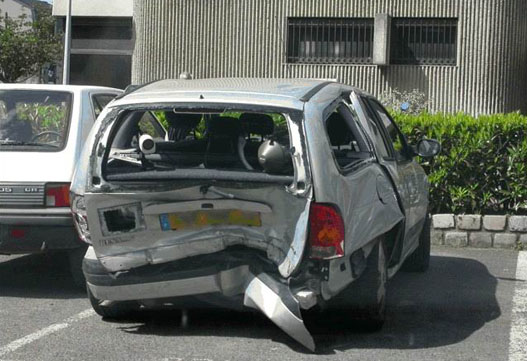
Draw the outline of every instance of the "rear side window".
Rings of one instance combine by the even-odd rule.
[[[138,123],[138,127],[141,134],[147,134],[155,138],[164,138],[166,133],[160,122],[153,113],[149,112],[145,112],[141,118]]]
[[[94,94],[96,95],[92,95],[92,104],[96,119],[97,118],[107,104],[111,102],[116,96],[115,94]]]
[[[371,156],[366,146],[358,127],[355,115],[344,105],[341,105],[333,111],[325,121],[325,125],[328,138],[334,157],[338,165],[341,169],[345,169],[351,166],[361,160]]]

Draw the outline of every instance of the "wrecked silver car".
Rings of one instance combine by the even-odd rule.
[[[428,182],[424,171],[413,159],[416,155],[432,157],[441,150],[437,141],[424,139],[410,147],[389,115],[375,98],[340,83],[314,80],[208,79],[204,80],[164,80],[130,90],[104,110],[90,135],[71,187],[71,203],[76,225],[82,239],[90,245],[83,263],[90,302],[100,316],[118,318],[133,308],[188,307],[202,302],[233,307],[241,305],[259,310],[290,336],[312,351],[316,347],[303,318],[337,309],[342,323],[360,319],[376,329],[383,325],[386,281],[402,266],[415,271],[424,271],[428,265],[430,250],[428,207]]]

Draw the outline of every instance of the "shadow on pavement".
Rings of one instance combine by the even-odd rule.
[[[317,344],[321,353],[332,353],[336,350],[344,350],[353,348],[418,349],[436,347],[459,343],[481,328],[487,323],[499,317],[501,312],[496,296],[497,280],[482,263],[472,259],[436,256],[431,258],[430,270],[423,274],[416,274],[400,272],[389,284],[387,318],[384,328],[380,332],[369,334],[353,331],[345,335],[336,335],[329,333],[317,334]]]
[[[500,316],[501,312],[496,297],[497,280],[488,271],[485,265],[472,259],[436,256],[432,257],[429,271],[423,274],[401,272],[389,282],[387,320],[381,332],[369,333],[359,328],[344,332],[320,327],[312,332],[317,344],[317,354],[331,354],[338,350],[367,348],[390,349],[419,349],[459,343],[481,328],[488,322]],[[208,309],[190,311],[187,325],[181,326],[181,313],[176,311],[151,311],[139,313],[128,321],[129,326],[125,326],[125,322],[121,322],[120,329],[130,334],[168,336],[205,336],[209,335],[230,337],[267,338],[287,345],[295,351],[305,353],[309,352],[291,339],[262,315],[258,313]]]
[[[0,256],[0,297],[14,297],[60,299],[86,298],[86,293],[75,285],[70,273],[67,255],[64,253],[55,252],[57,253],[47,253],[8,257],[4,256]]]

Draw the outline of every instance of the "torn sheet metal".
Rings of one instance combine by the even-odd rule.
[[[245,291],[244,305],[250,307],[260,310],[263,313],[274,323],[291,337],[313,352],[315,351],[315,344],[313,338],[307,329],[302,318],[298,301],[292,295],[289,287],[274,280],[266,274],[259,274],[250,281]]]
[[[264,251],[277,266],[281,266],[280,273],[287,278],[299,265],[305,244],[310,202],[309,198],[295,196],[287,192],[283,186],[279,185],[252,186],[247,188],[217,186],[213,188],[233,196],[226,198],[212,192],[202,193],[200,184],[190,187],[169,191],[102,194],[87,194],[86,198],[88,218],[93,244],[99,258],[108,271],[113,272],[126,270],[148,264],[158,264],[198,255],[218,252],[231,246],[242,245]],[[163,227],[162,220],[166,215],[199,210],[230,210],[256,212],[260,215],[261,225],[253,227],[227,224],[183,229],[175,231]],[[116,225],[107,225],[108,220],[114,222],[120,214],[111,213],[112,217],[101,217],[101,210],[115,210],[133,203],[135,212],[142,213],[135,217],[137,226],[140,222],[142,227],[135,227],[127,232],[118,231],[107,232]],[[141,204],[141,209],[136,208],[135,204]]]

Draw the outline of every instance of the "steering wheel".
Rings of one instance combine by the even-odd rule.
[[[57,140],[61,140],[62,139],[62,135],[60,133],[53,131],[44,131],[35,135],[31,138],[31,142],[33,142],[37,139],[41,137],[46,135],[50,135],[54,136],[58,138]]]

